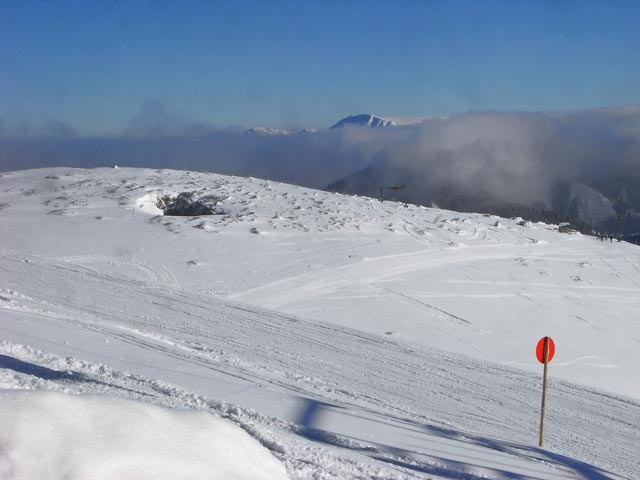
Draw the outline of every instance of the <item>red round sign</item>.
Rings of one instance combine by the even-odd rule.
[[[550,337],[543,337],[538,341],[536,348],[536,354],[537,358],[540,363],[544,363],[544,350],[545,338],[549,339],[548,340],[547,362],[551,361],[555,353],[555,345],[553,339]]]

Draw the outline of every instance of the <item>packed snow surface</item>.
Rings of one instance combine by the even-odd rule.
[[[6,390],[0,392],[0,478],[19,478],[23,480],[117,480],[136,479],[171,480],[212,478],[234,480],[281,480],[287,478],[285,469],[272,455],[253,438],[236,425],[201,411],[177,411],[145,403],[104,396],[80,396],[49,392]]]
[[[640,383],[636,375],[640,364],[640,250],[632,245],[558,233],[556,226],[337,195],[261,180],[191,172],[124,169],[54,169],[12,172],[0,176],[0,387],[103,394],[183,409],[206,410],[239,425],[282,462],[290,478],[336,478],[575,479],[640,478],[637,447],[640,442]],[[184,192],[220,197],[218,216],[165,217],[150,208],[162,194]],[[550,370],[544,450],[536,447],[542,371],[534,356],[535,343],[543,335],[553,336],[557,349]]]

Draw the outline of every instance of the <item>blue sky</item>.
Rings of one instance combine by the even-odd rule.
[[[160,105],[168,117],[218,125],[326,127],[348,114],[362,112],[405,116],[443,114],[473,110],[565,110],[640,103],[640,1],[536,1],[532,0],[480,1],[227,1],[127,1],[0,0],[0,115],[5,125],[63,122],[83,133],[120,133],[138,113],[142,105]]]

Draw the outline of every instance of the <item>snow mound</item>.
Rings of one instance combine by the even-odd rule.
[[[160,216],[164,215],[164,211],[157,206],[158,201],[161,195],[159,192],[150,192],[140,197],[135,200],[135,207],[141,212],[150,215],[156,216]]]
[[[0,478],[89,480],[164,479],[170,480],[212,478],[227,479],[287,479],[285,469],[265,448],[241,429],[230,422],[200,411],[177,411],[152,405],[112,397],[67,395],[59,393],[36,391],[2,391],[0,398]]]

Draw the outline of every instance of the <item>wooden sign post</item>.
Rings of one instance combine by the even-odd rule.
[[[539,434],[539,446],[543,447],[543,441],[544,421],[546,397],[547,379],[547,373],[548,365],[555,353],[555,345],[551,337],[546,336],[540,339],[536,347],[536,355],[539,362],[543,363],[544,366],[543,375],[542,401],[541,406],[540,427]]]

